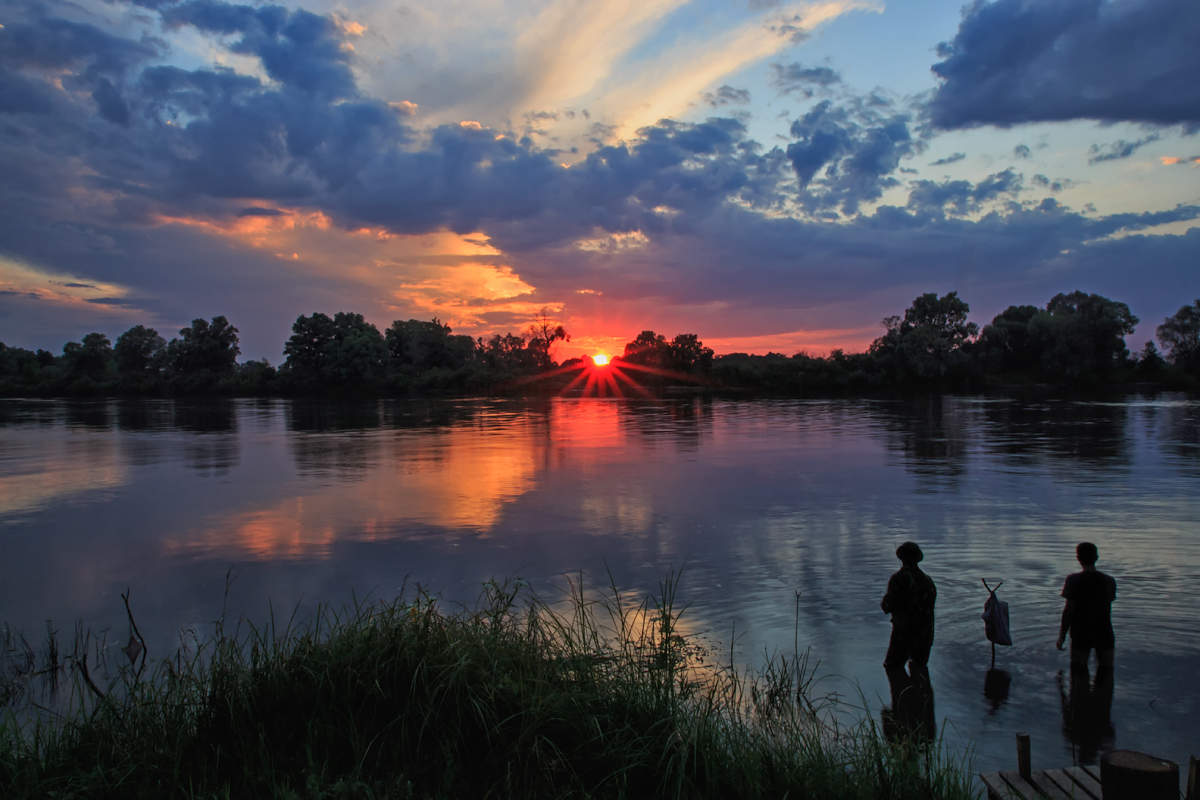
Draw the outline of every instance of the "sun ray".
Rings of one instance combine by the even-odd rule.
[[[631,388],[644,397],[650,399],[654,397],[650,392],[635,381],[616,366],[612,365],[610,368],[615,379],[623,380]]]
[[[560,391],[560,395],[563,395],[572,390],[580,383],[588,379],[589,379],[589,373],[586,369],[581,369],[578,375]]]

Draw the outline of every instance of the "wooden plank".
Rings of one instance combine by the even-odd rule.
[[[1091,797],[1080,787],[1061,769],[1055,769],[1053,770],[1047,770],[1042,773],[1048,782],[1055,784],[1067,797],[1079,800],[1086,800]]]
[[[980,776],[986,787],[989,800],[1035,800],[1032,798],[1024,798],[1019,794],[1015,793],[1004,781],[998,772],[983,774],[981,772]]]
[[[1097,783],[1101,783],[1101,773],[1098,765],[1084,765],[1079,768],[1091,775]]]
[[[1022,778],[1029,780],[1031,777],[1031,747],[1029,734],[1025,733],[1015,733],[1018,758],[1018,771]]]
[[[1088,772],[1084,769],[1079,767],[1068,767],[1063,770],[1068,776],[1091,796],[1097,800],[1102,800],[1102,791],[1100,782]]]
[[[1043,797],[1049,798],[1049,800],[1071,800],[1071,795],[1066,792],[1062,789],[1053,781],[1048,778],[1045,771],[1036,771],[1032,773],[1030,781]]]
[[[1037,789],[1022,777],[1018,771],[1002,771],[1000,774],[1004,780],[1019,796],[1033,800],[1039,800],[1040,794]]]

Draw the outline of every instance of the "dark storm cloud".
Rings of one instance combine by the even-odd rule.
[[[1122,140],[1103,146],[1094,143],[1089,150],[1090,155],[1087,162],[1093,165],[1103,162],[1128,158],[1144,145],[1157,141],[1161,138],[1158,134],[1153,134],[1132,142]]]
[[[1108,122],[1127,121],[1159,125],[1182,125],[1194,131],[1200,124],[1200,8],[1193,0],[1024,0],[977,1],[966,7],[956,38],[939,46],[940,61],[931,68],[942,81],[929,106],[933,125],[945,129],[987,125],[1007,126],[1028,122],[1088,119]]]
[[[831,86],[840,82],[842,78],[838,72],[828,67],[806,67],[799,62],[786,65],[776,63],[770,65],[773,74],[772,85],[783,95],[797,93],[806,98],[812,98],[817,90]]]
[[[802,206],[813,213],[830,212],[836,209],[847,215],[855,214],[861,204],[879,199],[884,189],[900,184],[891,174],[897,170],[901,158],[914,152],[915,146],[908,127],[908,115],[893,112],[876,98],[868,98],[868,102],[853,106],[836,106],[830,101],[823,101],[791,125],[791,134],[796,140],[785,150],[800,182]]]
[[[0,113],[50,114],[54,107],[54,99],[36,77],[50,77],[52,73],[63,74],[64,88],[89,91],[102,118],[119,125],[128,125],[129,109],[118,86],[126,74],[138,64],[161,54],[162,43],[150,40],[136,42],[111,35],[89,24],[42,16],[40,6],[17,7],[27,18],[7,22],[0,30]]]

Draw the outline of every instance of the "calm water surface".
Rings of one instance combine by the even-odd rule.
[[[746,664],[793,650],[797,603],[800,648],[811,647],[828,691],[866,698],[874,716],[891,701],[882,662],[890,627],[878,606],[900,541],[917,540],[939,590],[936,641],[930,666],[939,730],[951,745],[975,747],[980,770],[1014,766],[1013,732],[1032,734],[1034,768],[1093,762],[1099,749],[1132,747],[1185,763],[1200,750],[1200,635],[1200,402],[1168,394],[1112,402],[955,398],[912,401],[391,401],[349,406],[271,400],[209,403],[0,401],[0,617],[36,636],[49,618],[66,631],[77,620],[127,636],[119,593],[129,586],[140,627],[160,657],[176,646],[181,628],[205,625],[220,614],[226,571],[235,568],[229,611],[257,620],[311,610],[317,602],[395,596],[405,581],[422,584],[450,602],[474,600],[483,580],[521,576],[548,595],[581,569],[588,584],[644,593],[655,590],[667,569],[681,569],[688,627]],[[1120,589],[1113,613],[1118,647],[1113,692],[1069,683],[1066,654],[1054,650],[1063,577],[1076,569],[1074,544],[1093,540]],[[985,695],[990,653],[979,617],[986,595],[980,579],[1005,582],[1000,594],[1011,606],[1015,646],[997,649],[998,684]]]

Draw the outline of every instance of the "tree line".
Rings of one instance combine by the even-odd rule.
[[[1193,389],[1200,388],[1200,298],[1164,321],[1139,353],[1130,354],[1124,339],[1139,323],[1126,304],[1078,291],[1054,296],[1045,306],[1011,306],[982,328],[967,319],[970,307],[955,292],[921,294],[903,314],[883,319],[884,332],[865,353],[848,354],[836,349],[828,356],[735,353],[717,356],[693,333],[672,338],[644,330],[613,360],[643,384],[689,383],[719,388],[743,388],[777,392],[977,389],[1026,384],[1106,385],[1148,382]],[[102,332],[65,344],[60,355],[0,345],[0,395],[192,394],[264,395],[268,394],[462,392],[502,391],[517,385],[553,390],[569,381],[560,367],[584,366],[578,358],[558,364],[552,359],[556,343],[571,340],[565,328],[543,311],[525,331],[476,338],[456,334],[442,321],[396,320],[382,333],[359,313],[341,312],[331,316],[319,312],[298,317],[283,349],[284,361],[277,369],[265,360],[240,362],[239,332],[224,316],[195,320],[169,342],[153,329],[137,324],[111,342]]]

